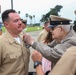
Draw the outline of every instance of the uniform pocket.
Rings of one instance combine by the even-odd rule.
[[[10,59],[16,59],[21,56],[21,52],[13,52],[9,54]]]

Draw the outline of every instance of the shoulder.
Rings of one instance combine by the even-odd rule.
[[[3,33],[0,37],[0,45],[4,46],[5,45],[9,43],[9,40],[13,39],[12,38],[5,36],[7,35]]]
[[[6,36],[5,38],[3,33],[0,37],[0,42],[4,40],[4,37],[6,40]]]
[[[76,42],[76,34],[73,35],[62,40],[61,43],[72,42],[72,43]]]
[[[70,53],[74,55],[75,55],[76,58],[76,46],[71,46],[71,47],[67,49],[67,51],[70,55]]]
[[[76,42],[76,34],[72,35],[74,36],[68,38],[68,40],[75,42]]]
[[[68,50],[75,49],[76,51],[76,46],[73,46],[67,49]]]

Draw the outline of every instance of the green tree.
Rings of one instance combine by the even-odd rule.
[[[30,21],[30,26],[32,26],[32,17],[33,16],[29,15]]]
[[[18,11],[18,15],[19,14],[22,12]]]
[[[46,14],[45,16],[43,13],[42,18],[40,21],[43,22],[46,20]]]
[[[39,21],[43,22],[48,20],[50,15],[54,15],[59,16],[59,13],[61,9],[63,6],[59,5],[57,5],[53,8],[51,8],[49,12],[42,16],[42,19]]]
[[[34,24],[35,26],[35,15],[33,15]]]
[[[26,19],[26,21],[28,17],[28,13],[25,14]]]

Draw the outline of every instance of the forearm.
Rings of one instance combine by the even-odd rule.
[[[32,48],[33,48],[38,51],[47,59],[51,61],[52,61],[56,60],[57,56],[58,55],[54,55],[57,54],[52,48],[42,43],[36,42],[34,42],[32,46]],[[55,59],[55,57],[56,57],[56,58]]]
[[[42,68],[41,64],[40,66],[39,64],[36,68],[37,75],[44,75]]]

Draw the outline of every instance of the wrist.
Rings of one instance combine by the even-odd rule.
[[[31,46],[32,46],[34,42],[35,41],[31,42]]]
[[[34,62],[34,68],[38,67],[38,66],[43,64],[41,63],[43,62],[38,61]]]
[[[38,69],[42,68],[42,65],[40,63],[35,69],[37,70]]]

